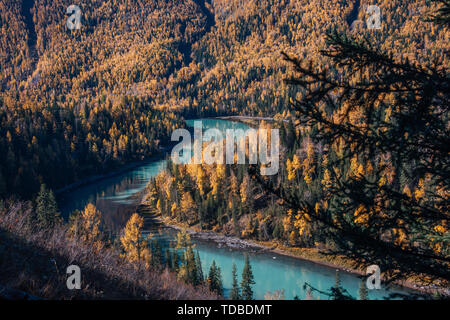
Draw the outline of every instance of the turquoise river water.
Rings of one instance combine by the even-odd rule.
[[[93,203],[102,212],[106,225],[113,230],[118,230],[124,226],[130,215],[135,210],[139,200],[138,195],[145,187],[149,180],[165,169],[167,163],[162,156],[151,161],[147,161],[136,167],[116,176],[85,185],[59,196],[59,203],[63,215],[67,217],[73,210],[82,209],[89,203]],[[286,299],[292,299],[296,296],[303,300],[306,295],[303,285],[306,281],[319,290],[327,290],[334,285],[336,269],[331,268],[307,261],[268,252],[256,252],[252,250],[248,250],[256,283],[253,287],[256,299],[264,299],[265,292],[283,289]],[[239,276],[242,271],[244,264],[244,251],[221,246],[214,241],[193,239],[201,259],[205,275],[214,259],[222,271],[223,282],[226,296],[232,284],[231,270],[234,262],[237,266]],[[223,132],[227,129],[249,129],[247,125],[241,123],[215,119],[202,119],[203,129],[216,128]],[[357,297],[361,280],[355,275],[341,270],[340,275],[342,284],[352,296]],[[369,291],[369,299],[382,299],[392,293],[399,293],[406,294],[412,291],[397,287],[389,290],[385,288]],[[158,238],[171,241],[175,232],[170,228],[160,228]],[[327,297],[316,293],[314,297],[327,300]],[[189,120],[186,125],[193,126],[193,120]]]

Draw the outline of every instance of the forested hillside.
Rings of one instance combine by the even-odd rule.
[[[140,159],[153,153],[174,128],[182,126],[179,118],[183,115],[242,114],[271,116],[289,110],[290,89],[281,81],[287,65],[280,59],[282,50],[301,58],[312,57],[319,71],[323,62],[317,53],[324,44],[324,32],[334,27],[351,31],[356,38],[369,37],[374,45],[414,61],[442,57],[448,38],[448,34],[422,19],[432,7],[426,0],[396,1],[379,1],[383,19],[382,29],[375,31],[365,28],[367,1],[361,1],[359,9],[350,1],[298,1],[186,0],[157,1],[153,0],[98,0],[79,2],[82,14],[81,29],[71,31],[66,27],[67,9],[72,1],[58,0],[11,1],[0,0],[1,51],[0,142],[0,194],[20,194],[28,196],[37,190],[39,183],[44,182],[55,188],[131,159]],[[349,25],[356,17],[364,23]]]
[[[395,6],[390,2],[385,5],[385,23],[379,31],[364,31],[365,26],[356,20],[366,21],[362,14],[347,16],[351,30],[336,22],[337,29],[322,33],[321,39],[307,47],[296,46],[283,56],[292,69],[284,72],[289,80],[276,82],[277,86],[287,85],[296,92],[291,97],[292,110],[286,110],[275,119],[291,118],[296,123],[277,121],[271,125],[280,129],[283,151],[280,159],[282,164],[279,174],[272,178],[258,176],[258,169],[241,165],[170,165],[168,171],[160,174],[148,187],[146,202],[153,211],[173,221],[201,230],[210,230],[244,238],[268,242],[275,246],[323,250],[333,256],[339,253],[352,258],[355,266],[365,266],[376,261],[391,279],[420,276],[422,282],[433,282],[436,278],[448,280],[449,235],[448,210],[449,191],[448,168],[448,29],[426,20],[424,8],[412,3]],[[422,30],[429,30],[416,38]]]
[[[178,233],[176,245],[164,251],[145,231],[144,222],[158,218],[179,226],[257,241],[264,245],[293,253],[345,259],[345,266],[362,269],[376,263],[388,280],[407,279],[423,285],[439,285],[448,289],[450,260],[449,211],[449,105],[448,100],[449,0],[119,0],[0,0],[0,247],[6,271],[1,283],[42,297],[93,298],[217,298],[223,294],[219,267],[214,263],[205,282],[199,256],[185,231]],[[119,169],[125,164],[163,153],[173,131],[185,126],[185,118],[238,115],[267,117],[274,121],[249,122],[256,127],[280,129],[280,168],[277,176],[259,176],[258,165],[177,165],[168,160],[168,168],[149,183],[138,213],[133,214],[120,234],[113,234],[103,223],[102,213],[91,203],[62,222],[53,191],[85,178]],[[79,259],[94,284],[74,296],[61,287],[61,275],[52,275],[54,266],[63,266]],[[81,8],[81,28],[70,30],[67,24],[71,4]],[[377,5],[381,13],[381,28],[369,29],[369,5]],[[249,287],[253,281],[247,256],[247,283],[241,287]],[[439,7],[444,8],[433,22],[431,18]],[[102,288],[118,287],[106,296]]]

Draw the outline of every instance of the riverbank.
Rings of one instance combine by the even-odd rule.
[[[104,173],[91,176],[80,179],[77,181],[61,188],[55,190],[54,194],[58,196],[65,193],[84,186],[106,179],[114,177],[136,168],[152,161],[159,160],[163,159],[166,155],[177,143],[171,142],[162,147],[152,155],[145,159],[138,161],[134,161],[121,165],[119,169],[109,171]],[[209,119],[214,119],[225,120],[244,123],[244,124],[256,126],[254,121],[258,122],[262,120],[269,121],[273,121],[275,120],[272,118],[252,117],[242,116],[225,116],[221,117],[213,117]],[[187,126],[187,129],[191,131],[191,134],[193,134],[193,128]]]
[[[271,117],[261,117],[241,116],[223,116],[214,118],[212,119],[216,119],[229,121],[236,122],[240,122],[249,126],[253,128],[258,128],[261,121],[270,122],[276,122],[278,121]],[[284,122],[288,122],[288,120],[281,120]]]
[[[146,164],[156,160],[160,160],[164,158],[167,153],[172,147],[172,145],[163,147],[154,155],[142,160],[138,161],[134,161],[127,163],[123,165],[118,169],[106,172],[107,173],[99,174],[80,179],[77,181],[64,187],[58,189],[54,191],[54,194],[58,196],[89,184],[95,183],[99,181],[117,176],[127,172],[138,167]]]
[[[253,253],[271,253],[296,259],[310,262],[333,269],[342,271],[359,276],[365,275],[365,270],[355,269],[351,260],[343,256],[332,256],[320,252],[320,249],[314,248],[300,248],[288,247],[283,244],[276,242],[271,242],[257,241],[249,239],[244,240],[239,238],[225,235],[220,233],[208,231],[202,231],[195,227],[190,227],[173,219],[158,216],[152,218],[165,226],[177,230],[186,230],[193,238],[204,241],[216,242],[219,248],[226,246],[231,249],[242,250]],[[396,281],[392,283],[396,286],[406,288],[422,294],[431,295],[437,292],[450,297],[450,288],[436,287],[422,284],[410,279],[403,281]]]
[[[214,260],[220,261],[224,269],[231,270],[233,258],[238,262],[243,263],[242,251],[256,253],[255,260],[255,271],[259,272],[258,276],[259,282],[259,297],[263,298],[264,293],[268,290],[273,291],[282,287],[290,291],[290,298],[295,297],[300,286],[293,280],[298,279],[309,281],[324,290],[334,285],[334,270],[339,269],[346,271],[341,274],[347,279],[346,286],[351,290],[353,296],[357,296],[360,280],[351,274],[360,275],[363,271],[351,269],[351,265],[337,259],[333,260],[321,254],[318,249],[307,249],[283,247],[282,243],[267,242],[267,243],[249,240],[244,240],[218,233],[201,231],[198,227],[189,228],[199,247],[208,249],[199,252],[203,255],[202,260],[209,264]],[[132,169],[130,173],[119,176],[76,191],[70,199],[65,199],[66,207],[71,211],[82,208],[88,203],[94,203],[104,216],[109,224],[115,226],[119,225],[118,231],[125,225],[129,214],[136,211],[144,217],[144,226],[146,231],[160,229],[150,223],[157,213],[154,207],[145,207],[140,210],[145,192],[142,188],[146,184],[163,169],[164,165],[155,163],[155,166],[144,166],[145,168]],[[187,226],[159,217],[161,226],[169,235],[172,240],[173,232],[164,226],[183,228]],[[270,279],[265,278],[269,267],[274,274]],[[381,292],[385,293],[385,289],[372,294],[382,300]],[[218,120],[216,125],[224,129],[229,128]],[[208,127],[214,127],[214,123],[208,120]],[[299,260],[310,261],[310,263],[303,263]],[[282,255],[291,257],[292,259],[283,258]],[[231,280],[224,277],[225,282]],[[228,127],[235,127],[234,123]],[[305,276],[305,271],[310,274]],[[232,286],[228,282],[228,287]],[[146,162],[138,162],[142,164]],[[294,259],[298,259],[298,263]]]

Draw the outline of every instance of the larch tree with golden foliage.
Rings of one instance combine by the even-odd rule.
[[[123,252],[123,257],[129,261],[136,264],[140,270],[142,265],[147,268],[149,267],[151,258],[151,254],[148,246],[148,242],[143,236],[142,231],[144,224],[144,219],[136,213],[134,213],[129,220],[126,225],[124,229],[123,234],[120,238],[124,253]]]
[[[75,214],[70,218],[69,225],[69,234],[70,238],[79,239],[85,244],[89,245],[98,250],[103,246],[101,225],[102,221],[102,214],[93,204],[89,203],[84,210]]]

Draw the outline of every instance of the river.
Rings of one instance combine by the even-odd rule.
[[[102,212],[106,224],[110,230],[117,231],[123,227],[131,214],[135,211],[139,202],[139,193],[143,190],[150,179],[154,177],[165,168],[168,162],[160,157],[154,159],[121,174],[74,189],[61,195],[58,200],[62,214],[66,217],[74,210],[84,208],[86,204],[93,203]],[[327,290],[334,285],[336,269],[314,263],[269,252],[258,252],[250,249],[249,253],[255,280],[254,291],[256,299],[263,299],[266,292],[284,289],[286,299],[292,299],[296,296],[303,300],[306,295],[303,285],[306,281],[318,290]],[[193,238],[201,259],[204,273],[205,275],[214,259],[222,271],[223,282],[226,296],[232,285],[231,269],[234,262],[237,266],[239,280],[244,264],[244,251],[218,245],[216,242],[202,240]],[[203,129],[216,128],[224,132],[227,129],[249,129],[246,124],[224,120],[212,119],[202,119]],[[361,280],[355,275],[341,270],[340,274],[342,286],[353,296],[357,298]],[[382,299],[392,292],[406,294],[412,291],[398,287],[392,290],[382,289],[369,291],[369,299]],[[170,241],[175,233],[173,229],[164,227],[157,230],[152,230],[159,239]],[[323,295],[315,294],[315,298],[328,299]],[[186,125],[193,126],[193,120],[188,120]]]

